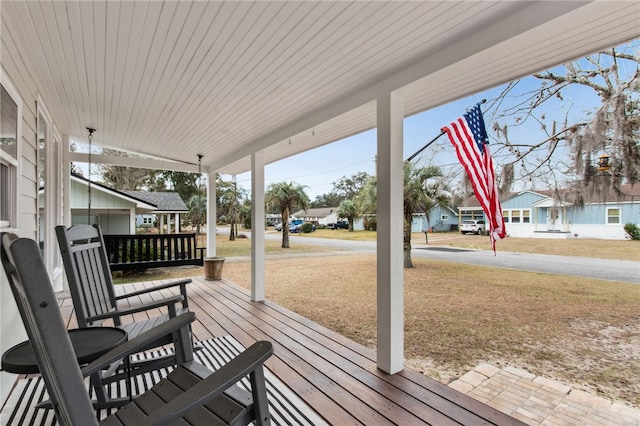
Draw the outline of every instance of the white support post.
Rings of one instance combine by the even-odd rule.
[[[159,234],[161,234],[163,233],[164,223],[164,219],[165,215],[163,214],[159,214],[160,220],[159,230]]]
[[[177,234],[180,232],[180,214],[176,212],[174,216],[175,216],[175,222],[174,233]]]
[[[136,233],[136,212],[135,207],[131,207],[133,208],[130,208],[130,214],[129,212],[130,218],[130,233],[131,235],[135,235]]]
[[[207,227],[207,257],[216,257],[216,227],[217,223],[216,204],[216,172],[209,172],[207,175],[207,221],[206,219]]]
[[[377,367],[391,375],[404,369],[404,318],[403,279],[403,108],[403,99],[398,93],[385,93],[378,98],[377,103],[377,312]]]
[[[68,134],[64,134],[62,137],[62,154],[63,158],[62,165],[62,175],[61,180],[63,187],[62,197],[63,201],[63,223],[66,227],[70,227],[72,224],[70,200],[70,192],[71,178],[70,174],[71,164],[69,157],[70,140]]]
[[[253,301],[263,301],[265,296],[265,199],[264,176],[264,155],[262,150],[251,155],[251,185],[252,203],[251,238],[251,297]]]

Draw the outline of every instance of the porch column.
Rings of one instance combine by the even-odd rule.
[[[251,239],[251,297],[253,301],[263,301],[265,292],[265,200],[264,177],[264,155],[262,150],[251,155],[251,192],[252,196]]]
[[[377,279],[377,367],[391,375],[404,369],[404,329],[403,276],[403,104],[403,98],[397,93],[385,93],[377,98]]]
[[[216,192],[216,172],[209,172],[207,175],[207,221],[206,219],[207,227],[207,257],[212,257],[216,256],[216,216],[217,218],[216,209],[216,201],[217,197]]]
[[[132,235],[136,234],[136,212],[135,207],[131,208],[130,209],[130,214],[129,212],[130,218],[130,234]]]
[[[175,216],[175,222],[174,233],[177,234],[180,232],[180,214],[176,212],[174,216]]]
[[[164,219],[165,215],[163,214],[159,214],[160,219],[159,234],[161,234],[163,233],[164,223]]]
[[[72,224],[70,198],[70,187],[71,183],[69,151],[70,144],[69,135],[65,133],[62,137],[62,143],[63,147],[62,152],[63,157],[62,166],[62,180],[63,190],[62,194],[63,216],[63,223],[66,227],[70,227]]]

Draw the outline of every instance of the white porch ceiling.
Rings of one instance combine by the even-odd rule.
[[[249,154],[263,149],[265,161],[269,163],[374,127],[376,96],[388,90],[400,90],[405,96],[405,115],[410,115],[619,43],[640,37],[640,1],[540,1],[466,1],[356,2],[300,1],[296,2],[78,1],[3,1],[0,10],[5,40],[20,51],[40,86],[41,94],[61,133],[86,141],[86,127],[97,128],[93,143],[194,164],[197,154],[204,154],[203,166],[233,175],[250,169]]]

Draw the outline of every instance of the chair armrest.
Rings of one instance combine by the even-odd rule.
[[[86,322],[91,322],[106,319],[112,319],[112,318],[126,315],[166,306],[169,307],[170,311],[175,312],[175,303],[183,301],[184,297],[181,295],[176,295],[162,300],[151,302],[139,305],[116,310],[86,318]]]
[[[118,346],[83,368],[82,371],[83,376],[86,377],[103,369],[129,355],[146,349],[150,343],[155,342],[161,338],[167,336],[184,327],[188,327],[195,319],[195,313],[189,312],[173,318],[153,328]]]
[[[258,369],[262,368],[263,363],[273,354],[273,346],[271,342],[261,341],[255,343],[239,355],[204,379],[152,413],[144,422],[153,425],[164,425],[170,423],[186,414],[190,410],[201,405],[220,395],[226,390],[246,376]],[[183,368],[189,369],[189,363],[184,363]]]
[[[152,292],[170,288],[177,286],[181,286],[181,292],[186,299],[186,284],[190,283],[193,281],[189,278],[186,279],[183,279],[174,281],[149,288],[136,291],[117,296],[116,295],[116,300],[126,299],[130,297],[137,296],[145,294]]]

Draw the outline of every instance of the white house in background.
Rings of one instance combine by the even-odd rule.
[[[189,210],[179,194],[175,192],[136,191],[122,191],[131,196],[154,205],[157,207],[151,212],[158,221],[158,227],[163,234],[165,223],[167,227],[166,233],[180,233],[181,215],[185,215]],[[137,223],[144,224],[145,216],[141,215],[137,218]],[[148,214],[145,218],[149,218]]]
[[[91,216],[89,221],[88,212],[88,195],[89,182],[85,177],[72,176],[70,190],[71,225],[80,224],[95,223],[100,225],[104,234],[135,234],[136,227],[135,222],[137,215],[147,213],[157,209],[156,205],[136,197],[129,195],[122,191],[115,190],[99,183],[91,182]]]
[[[136,217],[157,209],[155,205],[120,191],[114,190],[102,184],[91,182],[91,209],[89,217],[89,182],[86,178],[73,175],[70,180],[69,200],[71,213],[71,224],[99,224],[104,234],[134,234],[136,227]],[[44,205],[45,191],[39,191],[39,202],[40,217],[44,217]],[[46,233],[42,227],[46,225],[40,220],[39,225],[41,240]]]
[[[372,2],[284,2],[4,1],[0,10],[0,106],[0,229],[43,242],[43,257],[55,291],[66,289],[54,229],[57,224],[71,225],[69,167],[72,161],[207,174],[208,223],[216,222],[216,173],[237,175],[251,170],[252,215],[251,296],[255,302],[265,299],[264,210],[265,165],[376,127],[377,224],[377,367],[391,375],[404,369],[404,336],[402,228],[403,119],[541,70],[640,37],[638,1]],[[0,353],[27,338],[8,285],[0,285]],[[119,157],[70,151],[71,141],[88,141],[87,127],[97,128],[93,144],[142,155],[137,157]],[[4,400],[16,377],[0,371],[0,402]],[[216,233],[207,232],[207,256],[216,256]],[[45,188],[41,217],[38,191]]]
[[[335,223],[340,219],[337,215],[338,207],[325,207],[321,208],[312,208],[305,210],[300,210],[292,214],[291,216],[298,219],[302,219],[308,222],[313,223],[317,225],[322,225],[326,226],[330,223]]]

